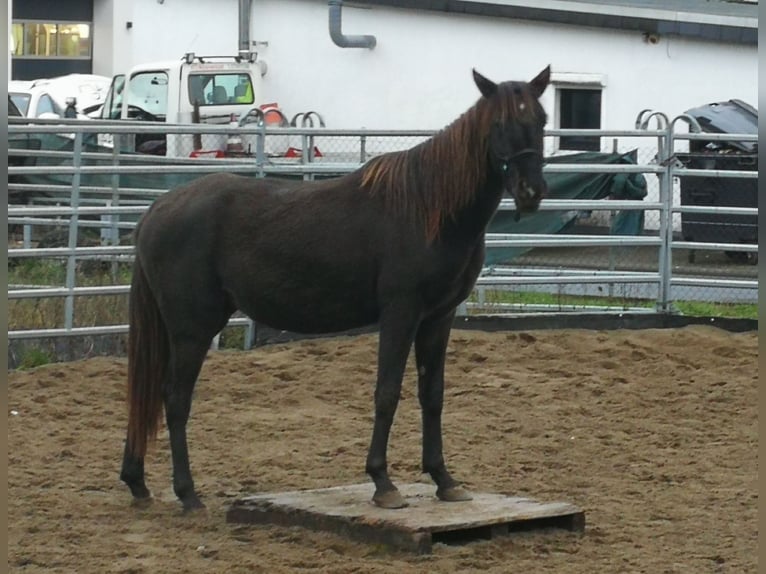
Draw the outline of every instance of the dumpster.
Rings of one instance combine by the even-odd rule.
[[[690,176],[680,176],[681,205],[698,206],[757,207],[757,179]],[[682,236],[684,240],[709,243],[757,243],[757,215],[729,215],[710,213],[681,213]],[[675,155],[686,168],[696,169],[754,171],[758,169],[758,142],[691,140],[689,153],[679,153]],[[739,100],[730,100],[690,109],[686,113],[697,120],[705,133],[757,134],[758,124],[757,109]],[[758,259],[748,252],[726,251],[727,256],[738,261],[755,263]],[[690,255],[690,261],[694,260],[693,251]]]

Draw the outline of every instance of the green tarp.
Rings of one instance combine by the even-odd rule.
[[[603,199],[642,200],[647,194],[646,178],[641,174],[549,173],[545,177],[549,189],[547,198],[561,200],[598,200]],[[487,229],[490,233],[519,234],[555,234],[564,231],[574,223],[578,215],[578,211],[539,211],[533,214],[523,215],[517,222],[515,211],[498,211]],[[585,152],[570,155],[545,158],[548,164],[636,164],[632,157],[634,153],[624,154],[610,153]],[[644,212],[640,210],[618,212],[614,219],[610,230],[612,235],[638,235],[642,233],[644,222]],[[524,247],[488,248],[485,263],[489,265],[505,263],[530,250]]]

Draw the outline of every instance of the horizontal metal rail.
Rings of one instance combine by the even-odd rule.
[[[487,233],[485,243],[487,247],[576,247],[603,246],[659,246],[663,243],[659,237],[629,236],[576,235],[568,235],[564,234],[556,235],[510,234]]]
[[[75,287],[71,290],[64,287],[53,287],[17,289],[8,289],[8,299],[50,298],[73,296],[83,296],[118,295],[130,293],[130,285],[114,285],[112,286],[101,286]]]
[[[35,217],[10,217],[6,220],[10,224],[40,226],[69,226],[70,222],[66,219],[55,219]],[[136,224],[128,222],[115,222],[95,220],[82,220],[77,223],[80,227],[96,228],[107,228],[130,229],[135,228]]]
[[[13,330],[8,330],[8,340],[14,340],[66,337],[79,336],[110,335],[121,335],[129,333],[129,325],[125,324],[119,324],[117,325],[81,327],[74,327],[70,329],[62,328],[43,329]],[[249,318],[243,317],[229,319],[227,326],[249,326],[253,323]]]
[[[67,193],[71,193],[71,185],[67,184],[36,184],[8,183],[8,190],[27,192],[35,192],[57,194],[61,192]],[[152,189],[140,188],[118,187],[120,196],[127,195],[132,197],[144,195],[153,200],[157,196],[168,191],[167,189]],[[115,188],[104,186],[80,186],[80,192],[82,195],[95,194],[112,194]],[[44,199],[37,197],[36,200]],[[125,201],[122,197],[120,201]]]
[[[597,306],[593,305],[561,304],[524,304],[504,302],[466,302],[466,308],[473,310],[495,310],[516,311],[520,313],[519,317],[528,317],[538,315],[550,315],[559,311],[596,313],[617,314],[621,317],[623,313],[639,313],[656,314],[655,308],[614,305],[607,305]],[[491,315],[494,313],[487,313]]]
[[[62,328],[43,329],[13,330],[8,330],[8,339],[13,340],[66,337],[73,336],[115,335],[119,335],[128,333],[129,327],[126,323],[119,325],[98,326],[80,327],[74,327],[70,329]]]
[[[672,244],[673,249],[711,250],[718,251],[737,251],[757,253],[758,251],[758,244],[739,243],[703,242],[679,241],[674,241]]]
[[[709,178],[717,178],[758,179],[758,172],[750,170],[735,170],[713,169],[701,169],[679,168],[674,168],[673,173],[674,176],[682,177],[691,176]]]
[[[220,167],[211,164],[201,165],[172,164],[160,166],[149,165],[131,166],[85,166],[77,167],[60,165],[54,166],[45,166],[44,172],[48,175],[72,175],[76,173],[94,175],[172,173],[203,174],[220,171]],[[322,163],[316,162],[296,165],[260,164],[252,163],[242,164],[231,163],[226,165],[226,171],[232,173],[248,173],[257,174],[263,172],[271,174],[330,174],[351,172],[359,168],[361,164],[333,163]],[[543,173],[601,173],[605,174],[660,173],[666,171],[662,166],[648,165],[560,164],[546,164],[543,169]],[[41,173],[41,168],[36,166],[8,166],[8,175],[33,175]]]
[[[83,257],[100,257],[112,255],[133,255],[133,246],[95,246],[93,247],[82,247],[70,248],[66,247],[56,248],[30,248],[8,249],[8,257],[30,258],[31,257],[48,257],[50,258],[74,256]]]
[[[140,214],[148,209],[149,203],[140,205],[122,206],[106,205],[102,206],[73,208],[65,206],[27,206],[9,205],[8,210],[9,217],[32,216],[66,216],[76,213],[81,215],[118,214]],[[659,202],[628,200],[558,200],[542,199],[538,210],[545,211],[586,211],[606,210],[610,211],[619,210],[659,210],[663,205]],[[516,210],[515,201],[505,199],[501,201],[498,210]],[[732,208],[731,214],[744,214],[757,213],[757,208]],[[705,212],[704,209],[695,208],[691,211]]]
[[[118,206],[106,205],[102,207],[79,207],[75,208],[63,206],[48,207],[36,206],[8,206],[8,217],[29,216],[44,216],[71,215],[75,213],[82,215],[121,214],[140,214],[147,210],[148,206]]]
[[[597,200],[577,199],[563,200],[543,199],[537,208],[541,211],[568,211],[573,210],[577,211],[618,210],[658,210],[663,208],[663,204],[659,202],[636,200],[617,200],[607,199]],[[502,199],[498,208],[499,210],[515,210],[516,208],[514,200],[510,199]]]
[[[689,213],[706,214],[729,215],[758,215],[758,207],[744,207],[714,206],[674,206],[671,210],[675,213]]]
[[[9,117],[8,134],[46,134],[55,133],[70,135],[75,133],[92,134],[224,134],[233,133],[259,135],[295,135],[341,137],[432,137],[438,130],[424,129],[345,129],[298,127],[267,127],[253,123],[237,126],[227,124],[180,124],[145,122],[124,122],[108,123],[97,120],[73,123],[57,122],[36,122],[32,124]],[[545,130],[545,136],[561,136],[572,135],[581,136],[655,138],[664,136],[667,132],[663,130],[618,130],[572,129],[555,128]],[[735,135],[728,139],[742,139],[741,135]]]
[[[700,133],[692,132],[686,133],[680,132],[673,135],[674,139],[679,140],[713,141],[722,142],[730,142],[734,141],[747,142],[758,142],[758,134],[718,133]]]
[[[559,275],[555,274],[532,276],[500,276],[478,277],[476,284],[483,286],[514,285],[575,284],[629,283],[658,283],[661,278],[660,273],[616,273],[593,275],[586,274],[574,275]]]
[[[675,276],[671,278],[671,284],[675,286],[690,286],[703,287],[722,288],[720,287],[739,289],[758,289],[758,280],[734,279],[714,279],[698,277],[677,277]]]

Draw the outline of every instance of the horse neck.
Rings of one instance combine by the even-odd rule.
[[[484,136],[475,128],[475,124],[469,116],[470,110],[463,116],[425,143],[431,147],[423,152],[433,156],[434,161],[444,157],[449,153],[450,161],[439,161],[442,174],[441,181],[445,182],[445,187],[460,199],[453,203],[452,209],[443,219],[443,224],[440,233],[456,238],[473,239],[483,238],[487,226],[498,207],[503,193],[501,178],[493,174],[489,166],[487,147],[483,140]]]
[[[442,231],[445,237],[459,238],[468,241],[483,239],[488,225],[497,210],[503,195],[503,188],[499,178],[488,175],[485,183],[477,189],[473,202],[463,207],[449,220],[445,224]]]

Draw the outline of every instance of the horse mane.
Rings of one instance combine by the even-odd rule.
[[[504,123],[510,119],[527,120],[534,118],[537,101],[525,83],[505,82],[497,85],[497,93],[490,98],[482,97],[470,108],[450,124],[426,141],[407,150],[387,153],[372,159],[361,168],[362,186],[372,194],[383,197],[386,208],[397,214],[409,217],[423,225],[428,243],[437,238],[442,225],[470,203],[486,183],[489,135],[492,124],[498,121]]]

